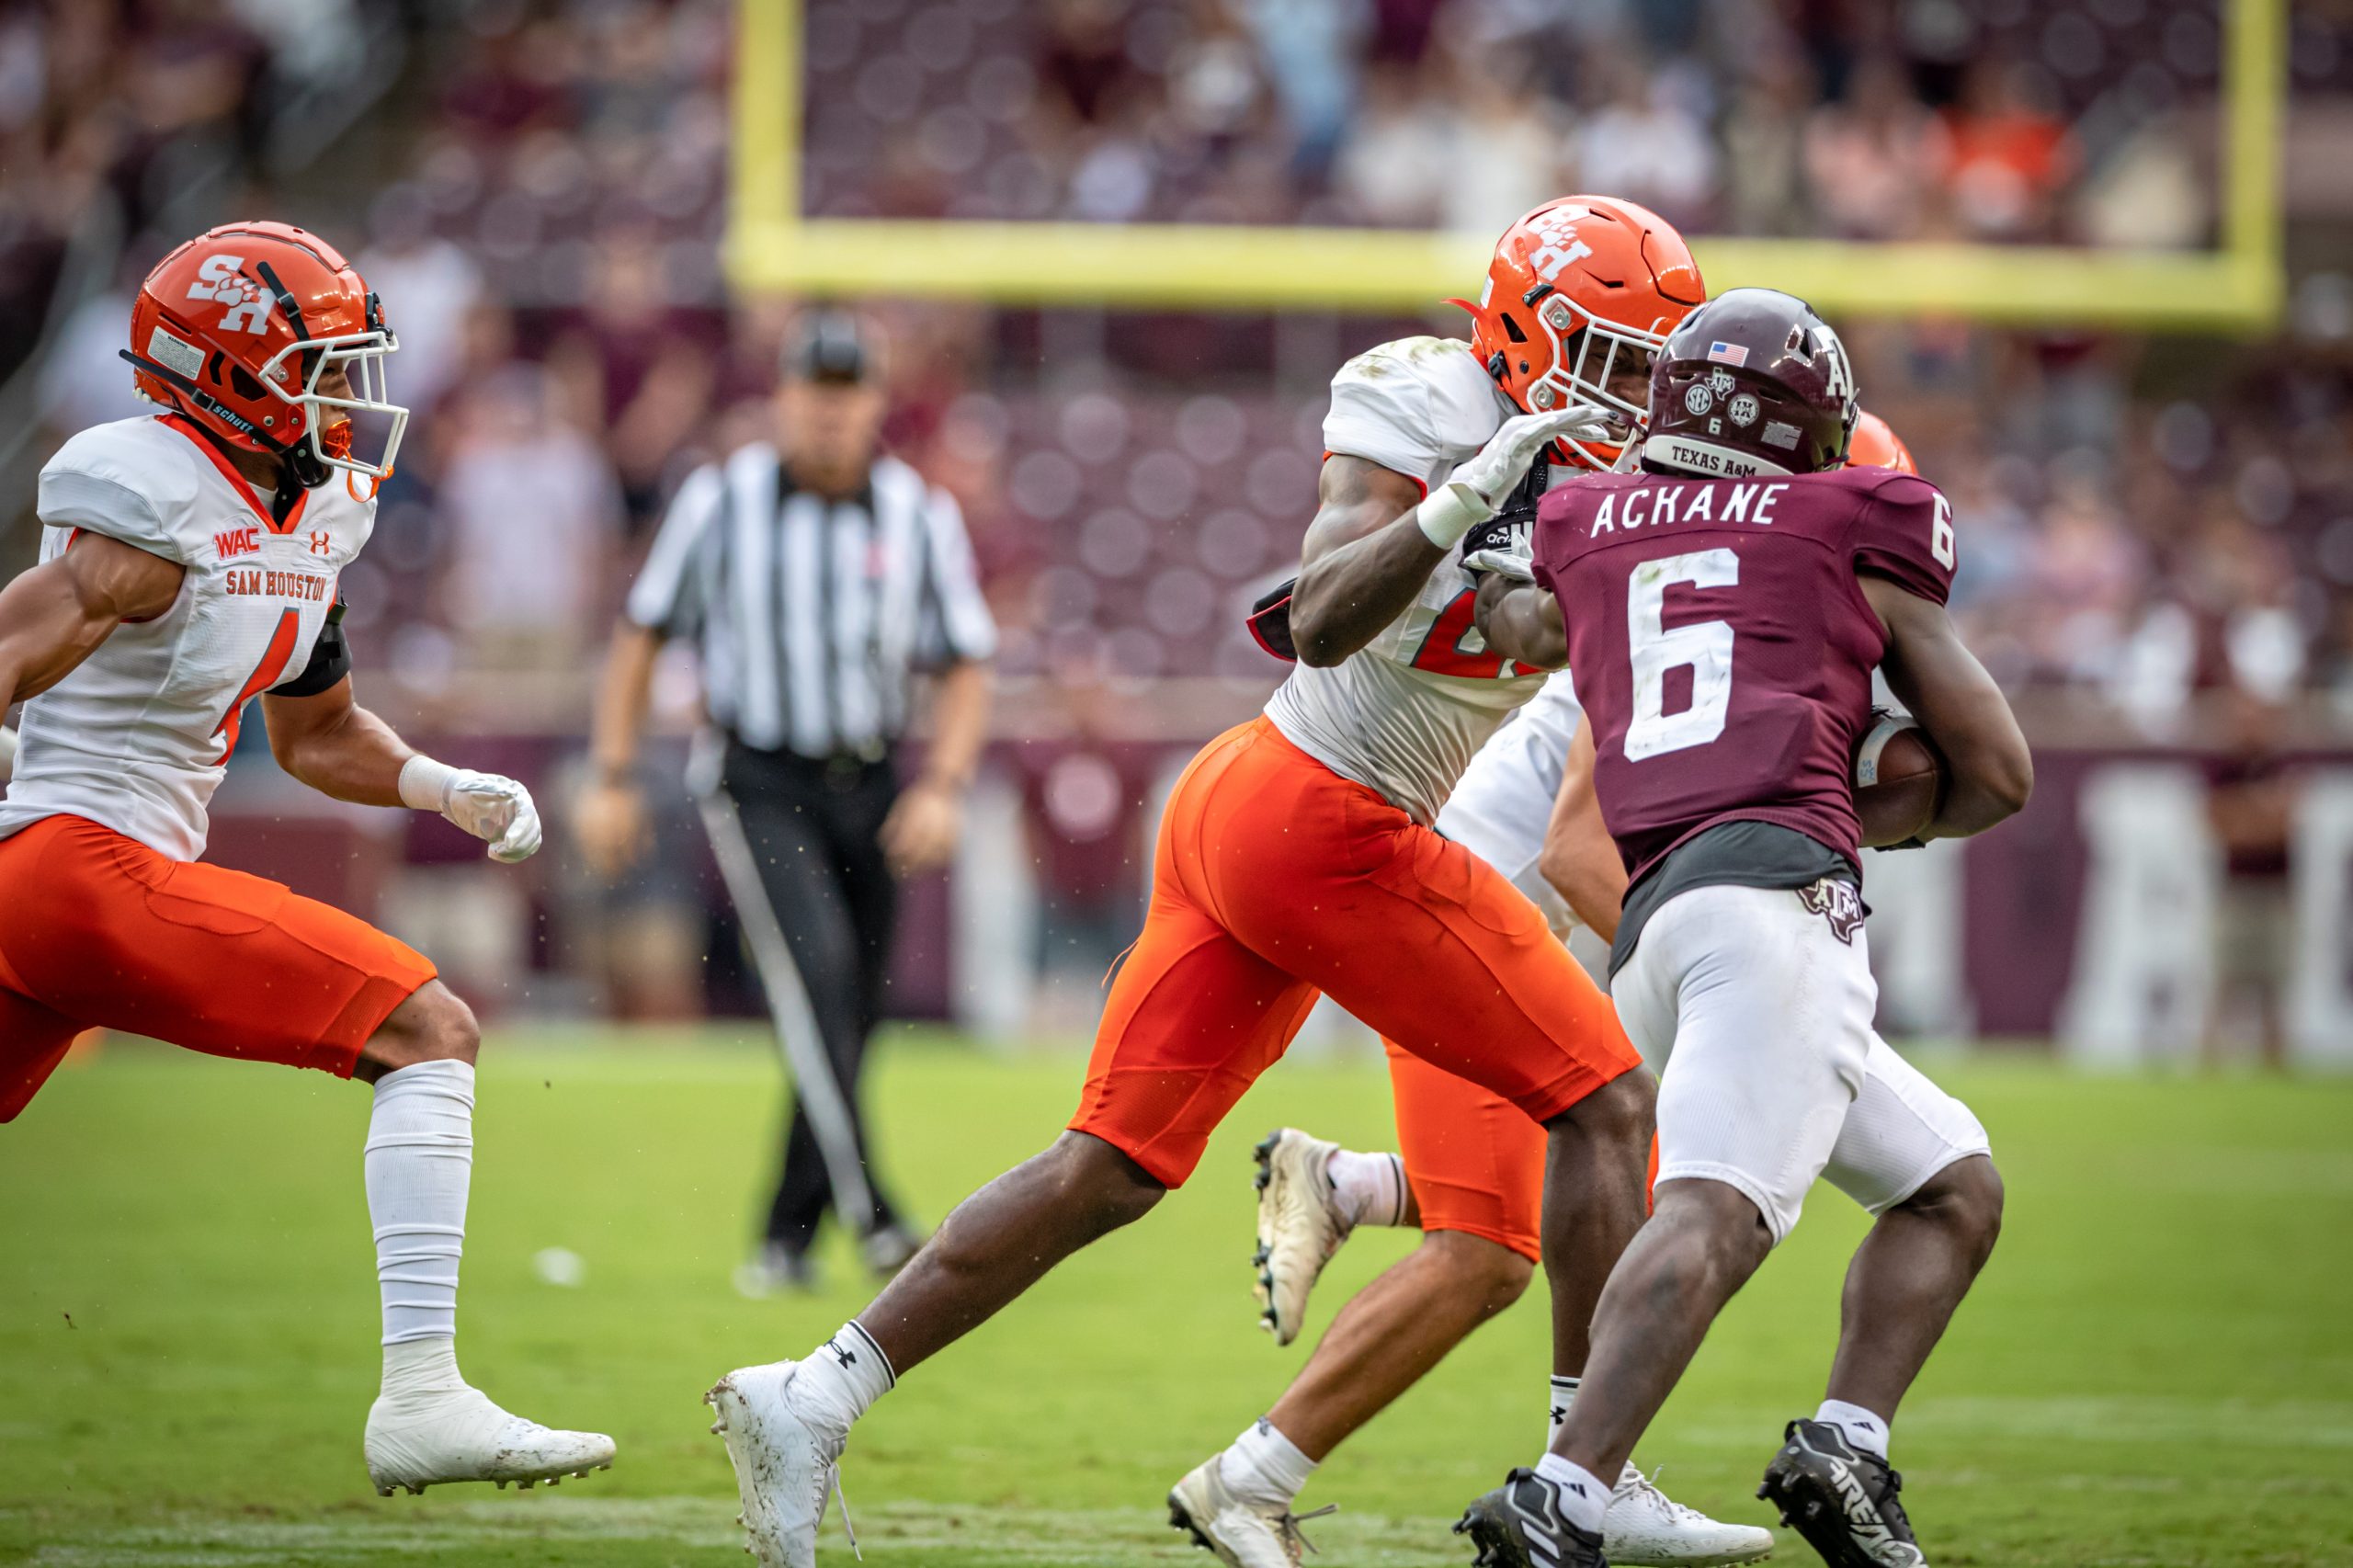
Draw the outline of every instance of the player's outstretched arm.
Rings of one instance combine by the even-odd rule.
[[[1593,782],[1596,755],[1590,722],[1581,721],[1572,744],[1539,860],[1540,873],[1563,898],[1579,919],[1606,941],[1614,940],[1628,880],[1625,865],[1602,817]]]
[[[1548,589],[1494,573],[1483,577],[1474,608],[1474,619],[1489,651],[1522,665],[1539,669],[1559,669],[1569,662],[1565,626],[1558,598]]]
[[[374,806],[402,806],[399,784],[402,769],[415,754],[381,719],[357,704],[348,675],[315,696],[288,697],[265,694],[261,701],[273,754],[282,770],[305,785],[336,800]]]
[[[357,704],[348,675],[314,695],[262,697],[273,755],[288,775],[332,798],[364,804],[435,811],[469,834],[490,844],[489,856],[505,863],[519,862],[536,852],[542,837],[539,816],[529,790],[513,778],[457,769],[414,751],[381,718]]]
[[[1336,453],[1325,461],[1320,481],[1320,506],[1302,549],[1302,569],[1293,589],[1289,622],[1298,658],[1310,665],[1332,665],[1362,648],[1411,605],[1434,566],[1474,528],[1493,517],[1547,446],[1564,436],[1597,431],[1597,411],[1584,405],[1506,419],[1483,449],[1419,502],[1415,482],[1366,460]]]
[[[1949,765],[1951,776],[1943,806],[1921,836],[1927,838],[1965,836],[1982,832],[2021,810],[2032,790],[2033,770],[2030,752],[2004,694],[1962,642],[1945,608],[1883,578],[1865,574],[1860,580],[1865,596],[1889,631],[1889,643],[1881,665],[1892,689],[1933,739]]]
[[[121,622],[165,615],[177,598],[185,574],[182,566],[103,535],[85,533],[60,555],[18,575],[0,592],[0,715],[13,703],[38,696],[66,676],[103,643]]]
[[[1324,462],[1319,480],[1319,508],[1302,544],[1302,568],[1293,590],[1290,625],[1299,660],[1315,667],[1335,665],[1361,648],[1408,607],[1446,550],[1415,525],[1415,508],[1423,497],[1414,480],[1364,459],[1336,453]]]

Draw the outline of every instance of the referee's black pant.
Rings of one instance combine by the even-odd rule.
[[[879,836],[898,789],[892,763],[844,757],[826,760],[755,749],[729,740],[715,785],[699,801],[715,854],[762,983],[794,1087],[793,1109],[766,1235],[798,1255],[808,1250],[829,1207],[857,1236],[894,1222],[898,1217],[871,1168],[858,1092],[868,1040],[880,1014],[895,921],[896,890]]]

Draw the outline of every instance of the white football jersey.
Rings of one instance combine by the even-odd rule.
[[[0,810],[0,838],[55,814],[80,816],[117,831],[176,860],[199,858],[207,842],[207,810],[252,698],[303,674],[336,596],[337,576],[370,537],[375,502],[357,500],[340,474],[303,494],[285,524],[205,439],[175,417],[156,415],[94,426],[69,440],[41,471],[38,494],[44,562],[63,553],[78,532],[100,533],[185,567],[184,585],[169,611],[149,621],[121,624],[79,667],[25,707],[19,756]]]
[[[1565,939],[1577,922],[1566,902],[1540,874],[1540,860],[1569,752],[1584,715],[1567,670],[1550,675],[1537,696],[1499,728],[1471,761],[1437,817],[1438,832],[1463,846],[1499,870],[1535,903],[1556,935]]]
[[[1455,552],[1438,563],[1412,606],[1364,648],[1332,668],[1295,666],[1266,710],[1286,738],[1343,776],[1369,785],[1424,824],[1431,824],[1465,767],[1502,721],[1544,685],[1545,672],[1524,670],[1490,653],[1472,620],[1476,584]],[[1424,335],[1383,344],[1348,361],[1334,379],[1323,440],[1328,453],[1362,458],[1436,488],[1482,449],[1516,408],[1495,385],[1464,341]]]

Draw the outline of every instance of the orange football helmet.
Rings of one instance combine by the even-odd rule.
[[[1498,241],[1478,303],[1453,300],[1473,315],[1472,347],[1500,388],[1525,411],[1542,412],[1581,402],[1599,404],[1624,423],[1630,441],[1646,426],[1650,360],[1685,315],[1707,298],[1699,272],[1678,232],[1655,214],[1631,202],[1578,194],[1546,202],[1518,220]],[[1565,440],[1561,442],[1579,462],[1604,470],[1617,464],[1625,444]],[[1639,392],[1631,399],[1610,390],[1611,379],[1631,373],[1642,379]]]
[[[1849,438],[1846,466],[1878,466],[1916,475],[1919,471],[1907,446],[1884,420],[1869,411],[1861,411]]]
[[[286,459],[304,486],[324,483],[331,467],[381,479],[391,475],[408,412],[387,399],[383,361],[398,347],[377,300],[342,255],[317,236],[287,223],[250,221],[216,227],[169,253],[148,275],[133,305],[130,360],[140,393],[177,412],[232,446]],[[362,412],[386,419],[381,449],[371,461],[352,450],[352,416]],[[334,392],[321,391],[322,379],[339,367],[347,384]]]

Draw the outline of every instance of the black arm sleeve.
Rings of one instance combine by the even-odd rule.
[[[301,674],[270,689],[268,695],[286,698],[313,697],[328,691],[350,673],[352,663],[348,640],[343,625],[346,605],[339,597],[328,613],[307,666]]]

